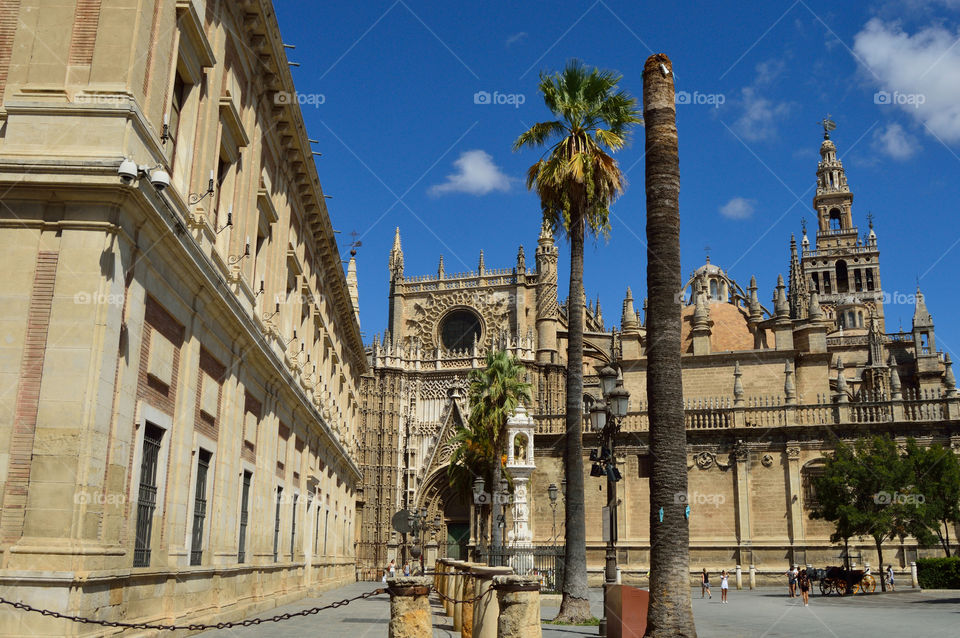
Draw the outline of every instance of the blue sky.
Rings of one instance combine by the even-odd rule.
[[[275,4],[289,59],[302,65],[292,69],[308,130],[322,156],[316,163],[344,258],[354,230],[363,244],[358,250],[361,320],[366,342],[385,329],[387,308],[387,257],[397,225],[401,228],[407,276],[435,273],[441,253],[448,273],[476,268],[481,248],[488,268],[512,266],[521,243],[531,264],[540,222],[538,202],[521,181],[536,152],[511,153],[511,142],[534,122],[551,119],[536,90],[539,72],[560,69],[570,57],[623,74],[622,87],[640,98],[643,62],[653,52],[666,52],[673,60],[678,91],[691,99],[677,108],[681,167],[681,237],[684,275],[703,263],[708,245],[711,259],[745,287],[755,273],[763,303],[770,301],[778,272],[787,275],[790,233],[799,235],[802,217],[815,227],[811,203],[822,130],[817,123],[829,113],[838,125],[833,135],[854,193],[854,220],[864,234],[872,211],[881,252],[881,280],[892,301],[886,307],[887,331],[910,328],[917,277],[937,327],[937,345],[956,359],[960,348],[956,286],[960,233],[956,221],[960,188],[960,0],[910,0],[893,3],[788,1],[745,5],[684,2],[654,14],[646,2],[483,2],[427,3],[411,0],[328,3],[280,1]],[[646,280],[643,128],[637,128],[632,144],[616,155],[631,184],[613,207],[611,239],[587,244],[584,283],[588,299],[600,298],[608,324],[618,324],[626,286],[642,299]],[[565,297],[568,251],[561,243],[560,297]]]

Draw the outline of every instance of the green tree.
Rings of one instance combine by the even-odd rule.
[[[643,73],[643,110],[646,138],[646,216],[648,319],[647,330],[647,398],[649,406],[651,470],[650,483],[650,518],[651,558],[650,597],[646,635],[652,637],[696,637],[690,596],[689,549],[689,528],[684,498],[687,493],[687,453],[681,366],[681,308],[678,296],[681,286],[678,132],[676,127],[675,94],[671,60],[662,53],[647,58]]]
[[[899,454],[896,442],[888,436],[875,436],[856,440],[853,447],[840,443],[832,456],[827,458],[825,474],[815,482],[819,505],[811,516],[834,521],[838,528],[833,537],[849,538],[852,534],[870,536],[874,541],[881,570],[884,563],[883,542],[920,530],[918,523],[920,512],[918,505],[920,501],[909,465]],[[881,587],[885,592],[885,582],[880,578]]]
[[[468,380],[468,397],[470,408],[469,422],[459,429],[454,438],[454,450],[448,472],[451,485],[462,494],[472,496],[472,483],[476,476],[483,478],[488,491],[493,492],[497,489],[501,476],[506,476],[502,461],[505,448],[506,424],[508,418],[519,404],[530,402],[530,386],[524,379],[526,371],[518,359],[504,351],[491,351],[486,356],[484,368],[471,371]]]
[[[908,439],[905,458],[917,496],[918,515],[914,526],[907,531],[913,535],[922,543],[933,540],[934,536],[940,543],[947,557],[951,557],[949,526],[960,521],[960,461],[952,451],[939,444],[934,444],[925,448],[920,446],[912,439]]]
[[[596,235],[607,235],[609,228],[609,205],[624,191],[625,179],[617,163],[610,155],[624,146],[634,124],[640,122],[636,99],[617,89],[621,76],[610,71],[587,68],[578,60],[571,60],[561,73],[541,73],[539,88],[546,105],[556,119],[537,123],[518,137],[513,146],[515,152],[525,147],[546,148],[545,155],[528,169],[527,186],[539,195],[543,219],[554,232],[562,229],[570,241],[570,270],[567,321],[568,334],[565,429],[565,477],[567,482],[565,575],[561,606],[557,619],[569,622],[581,622],[591,618],[587,589],[582,430],[583,364],[583,315],[585,303],[583,285],[584,236],[587,230]]]

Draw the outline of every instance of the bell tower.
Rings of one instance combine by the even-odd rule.
[[[824,132],[816,174],[817,186],[812,204],[817,216],[816,245],[810,249],[805,227],[802,243],[801,264],[807,292],[816,292],[827,320],[833,323],[832,330],[868,330],[871,316],[876,320],[880,331],[884,330],[883,301],[879,272],[879,253],[871,215],[868,236],[861,238],[853,221],[852,207],[853,195],[849,187],[842,161],[838,159],[836,145],[830,138],[830,133],[837,125],[827,117],[821,122]]]

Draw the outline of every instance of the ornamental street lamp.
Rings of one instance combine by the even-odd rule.
[[[616,584],[617,570],[616,543],[617,539],[617,496],[616,483],[623,478],[616,464],[616,439],[621,427],[622,419],[628,414],[630,393],[623,387],[622,379],[615,369],[606,365],[599,373],[603,400],[596,403],[590,411],[591,429],[598,434],[600,441],[599,449],[590,451],[590,459],[593,463],[590,475],[594,477],[607,477],[607,506],[609,530],[607,540],[605,560],[604,610],[606,610],[606,598],[607,586]],[[606,636],[607,620],[605,612],[599,627],[599,635]]]

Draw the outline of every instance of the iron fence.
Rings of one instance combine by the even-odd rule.
[[[539,578],[542,593],[561,592],[564,575],[564,559],[565,553],[564,546],[544,545],[530,545],[528,546],[505,546],[481,548],[479,552],[481,561],[491,566],[504,566],[511,567],[517,575],[532,575]]]

